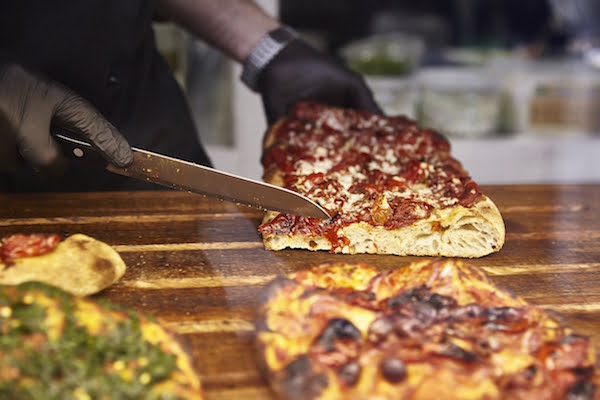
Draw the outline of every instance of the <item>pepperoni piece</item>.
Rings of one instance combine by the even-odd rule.
[[[28,235],[16,234],[2,238],[2,244],[0,248],[0,259],[4,262],[17,258],[24,257],[30,257],[42,255],[53,251],[61,240],[59,235],[55,234],[32,234]]]

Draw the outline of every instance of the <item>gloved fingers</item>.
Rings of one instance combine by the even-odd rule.
[[[287,114],[287,105],[280,102],[274,102],[267,100],[269,99],[264,99],[263,104],[268,124],[271,125],[275,123],[279,119],[283,116]]]
[[[23,158],[19,154],[17,143],[17,135],[14,128],[1,112],[0,115],[0,171],[5,172],[12,173],[16,172],[25,165]]]
[[[292,89],[293,96],[272,98],[268,95],[263,97],[266,116],[269,124],[275,123],[278,119],[287,114],[297,101],[304,100],[312,100],[336,106],[359,109],[373,112],[379,114],[384,114],[375,101],[370,90],[358,80],[357,82],[337,81],[332,78],[325,84],[320,85],[306,84],[302,88]]]
[[[46,177],[52,178],[56,178],[64,174],[67,167],[67,162],[61,154],[57,145],[48,133],[48,127],[40,124],[24,124],[22,127],[22,134],[18,138],[18,146],[20,155],[40,174]],[[16,160],[17,165],[20,160]]]
[[[293,105],[300,100],[315,100],[335,106],[360,109],[382,114],[382,111],[375,101],[372,93],[362,76],[351,70],[343,63],[326,54],[319,52],[303,41],[298,39],[291,42],[265,67],[258,77],[258,88],[263,98],[268,122],[273,123],[280,117],[286,114]]]
[[[348,95],[350,103],[348,107],[370,111],[382,115],[383,111],[375,101],[374,97],[370,89],[369,89],[361,78],[357,76],[356,79],[357,80],[356,84],[351,85],[349,89],[350,93]]]
[[[37,170],[43,170],[52,167],[61,157],[60,151],[57,145],[51,137],[49,132],[50,120],[50,114],[46,114],[42,107],[38,110],[26,110],[19,127],[19,132],[17,138],[17,144],[19,151],[23,158],[27,161]],[[36,111],[35,117],[26,115]]]
[[[345,70],[346,74],[333,74],[320,86],[312,89],[313,93],[312,99],[333,105],[342,107],[368,111],[379,114],[383,114],[382,110],[375,101],[372,93],[361,76],[343,67],[339,69]],[[311,95],[305,97],[311,99]]]
[[[298,72],[293,65],[285,65],[278,72],[284,76],[291,77],[287,81],[275,75],[274,82],[265,82],[274,90],[264,90],[263,101],[268,123],[273,124],[280,118],[288,114],[289,112],[298,101],[305,100],[310,100],[343,107],[352,107],[353,97],[349,95],[350,89],[346,82],[334,76],[330,76],[325,79],[313,79],[313,76],[309,73]]]
[[[126,140],[111,123],[104,118],[89,102],[77,95],[65,89],[56,86],[51,89],[55,92],[52,95],[59,99],[53,111],[54,117],[57,122],[65,127],[72,128],[84,134],[97,149],[101,151],[107,160],[111,163],[121,167],[125,167],[131,164],[133,160],[133,155],[129,144]]]
[[[0,137],[2,145],[2,168],[6,171],[15,172],[23,166],[23,161],[27,161],[35,169],[41,172],[48,170],[57,172],[63,169],[56,166],[65,164],[55,142],[51,139],[49,129],[52,105],[48,104],[47,100],[49,85],[43,80],[39,79],[23,68],[18,65],[11,64],[2,68],[0,75],[1,86],[3,90],[0,94]]]

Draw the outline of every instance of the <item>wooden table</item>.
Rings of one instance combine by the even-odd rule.
[[[277,274],[338,260],[368,262],[383,269],[397,268],[416,257],[360,255],[352,256],[289,250],[278,252],[264,251],[257,229],[262,213],[248,208],[179,192],[140,192],[45,195],[0,195],[0,236],[13,233],[56,232],[65,235],[81,232],[111,244],[122,256],[129,269],[120,281],[97,296],[130,306],[139,311],[152,314],[190,342],[196,367],[200,372],[208,399],[267,399],[273,397],[257,369],[253,344],[253,312],[258,294],[262,287]],[[532,303],[550,307],[562,313],[578,332],[592,336],[600,344],[600,186],[546,186],[504,186],[484,187],[484,191],[496,202],[505,219],[507,233],[505,246],[500,252],[471,262],[481,267],[499,284],[513,290]]]

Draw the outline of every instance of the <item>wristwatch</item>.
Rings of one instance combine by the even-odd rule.
[[[241,75],[241,79],[248,88],[256,92],[258,91],[258,77],[261,72],[273,58],[287,46],[290,42],[299,37],[298,32],[288,26],[282,26],[269,32],[259,39],[259,40],[248,56],[243,65],[243,69]]]

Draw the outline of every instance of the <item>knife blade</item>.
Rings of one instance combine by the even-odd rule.
[[[300,194],[285,188],[254,180],[190,162],[132,147],[133,155],[133,162],[130,166],[123,168],[108,163],[95,148],[72,131],[52,126],[52,134],[61,147],[64,153],[72,158],[85,160],[96,164],[101,163],[108,171],[129,177],[162,185],[174,189],[196,193],[203,195],[250,206],[264,210],[271,210],[285,213],[330,220],[331,216],[319,204]]]

